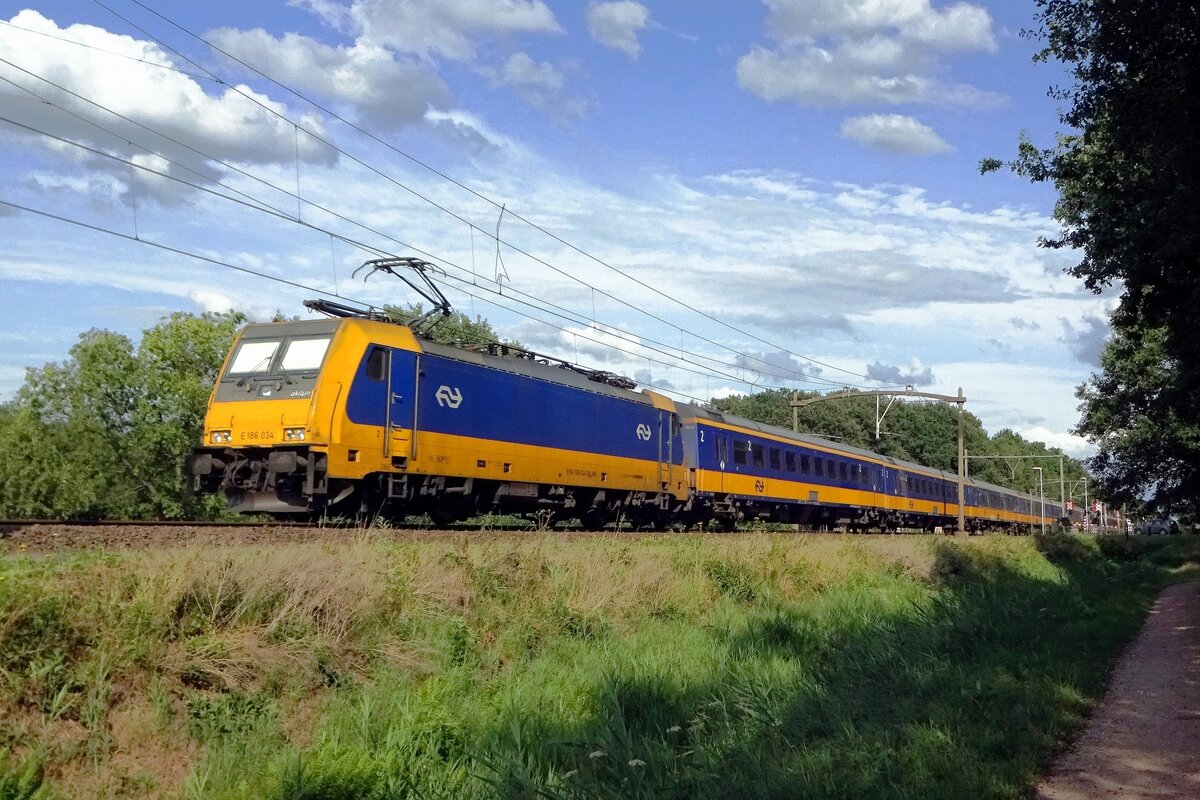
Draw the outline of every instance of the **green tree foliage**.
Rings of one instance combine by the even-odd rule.
[[[1070,271],[1095,292],[1112,285],[1123,290],[1099,374],[1078,390],[1083,414],[1078,430],[1100,445],[1092,465],[1112,500],[1148,498],[1159,507],[1197,512],[1200,499],[1200,337],[1195,334],[1200,315],[1200,153],[1200,6],[1190,0],[1147,3],[1134,0],[1037,0],[1039,29],[1031,33],[1046,44],[1038,58],[1063,62],[1071,71],[1074,85],[1051,92],[1065,104],[1059,118],[1068,130],[1051,149],[1040,149],[1023,136],[1011,168],[1032,180],[1053,182],[1060,195],[1054,214],[1061,227],[1060,236],[1042,242],[1047,247],[1076,249],[1081,261]],[[981,164],[985,172],[1005,166],[990,158]]]
[[[957,472],[957,409],[945,403],[897,401],[886,414],[879,440],[875,442],[876,399],[851,396],[800,407],[797,414],[800,432],[835,439],[848,445],[951,472]],[[1024,492],[1037,490],[1035,466],[1042,467],[1047,497],[1059,496],[1059,464],[1056,457],[1063,455],[1063,473],[1069,494],[1081,495],[1082,479],[1087,473],[1082,463],[1040,442],[1030,441],[1007,428],[990,437],[976,415],[964,412],[964,446],[970,458],[969,471],[971,477]],[[749,395],[735,395],[712,402],[718,410],[767,424],[791,428],[790,390],[775,389]],[[800,393],[800,398],[816,398],[818,393]],[[996,458],[1009,455],[1020,458]]]
[[[234,335],[244,319],[240,314],[206,314],[199,316],[177,313],[145,332],[138,347],[123,335],[94,329],[82,335],[64,361],[28,371],[25,383],[0,417],[0,515],[11,517],[154,517],[175,518],[206,513],[199,500],[183,497],[181,472],[184,453],[199,439],[204,411],[214,380]]]

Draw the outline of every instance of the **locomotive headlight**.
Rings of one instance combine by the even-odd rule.
[[[231,431],[227,430],[218,430],[211,433],[211,441],[217,444],[231,442]]]
[[[286,428],[284,431],[284,436],[285,440],[301,441],[305,439],[305,428]]]

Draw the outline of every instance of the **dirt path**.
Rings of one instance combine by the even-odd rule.
[[[1121,798],[1125,800],[1195,800],[1200,797],[1200,581],[1170,587],[1157,599],[1139,636],[1118,666],[1107,696],[1074,748],[1062,755],[1038,790],[1039,800],[1091,800],[1095,798]]]

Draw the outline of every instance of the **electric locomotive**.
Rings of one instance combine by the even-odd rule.
[[[688,495],[679,427],[672,401],[654,392],[634,392],[609,380],[607,374],[576,370],[504,345],[476,351],[419,340],[408,326],[348,316],[340,319],[247,325],[235,341],[212,394],[204,427],[205,445],[194,449],[189,467],[199,491],[226,493],[235,511],[281,514],[429,513],[439,524],[489,511],[566,513],[599,527],[619,513],[647,526],[663,524]]]

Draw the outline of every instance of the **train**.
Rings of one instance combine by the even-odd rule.
[[[727,531],[746,521],[785,523],[811,530],[952,532],[958,528],[958,475],[676,400],[611,373],[583,368],[510,345],[458,346],[436,343],[403,324],[336,306],[328,319],[248,324],[237,334],[207,403],[202,442],[191,451],[187,466],[195,492],[224,494],[233,511],[286,517],[401,518],[426,514],[439,526],[490,513],[523,515],[544,524],[575,519],[584,529],[599,530],[615,524],[648,531],[675,527]],[[1010,489],[968,478],[963,494],[967,531],[1027,532],[1041,525],[1072,524],[1071,511]]]

